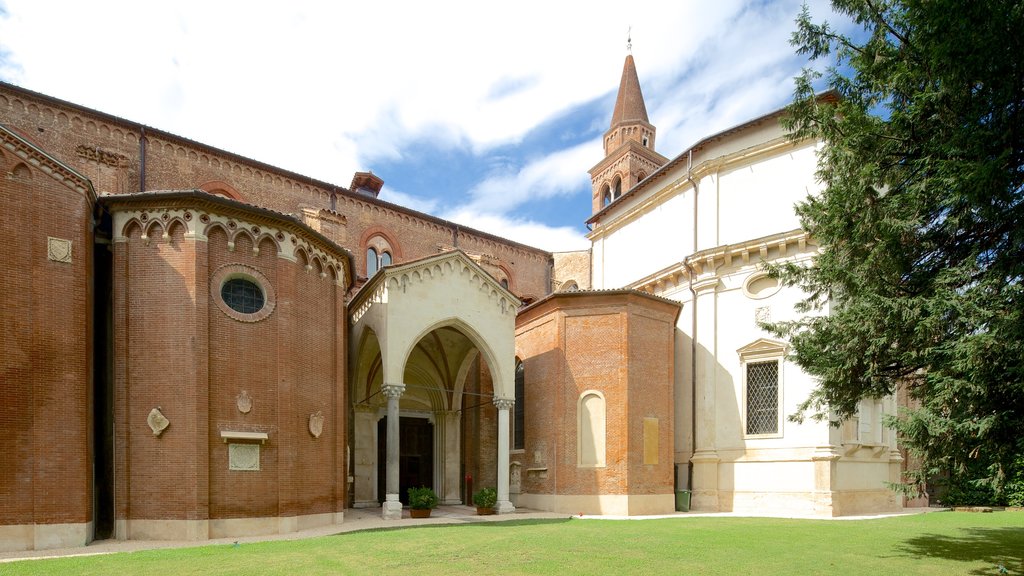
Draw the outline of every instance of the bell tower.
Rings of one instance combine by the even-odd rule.
[[[589,171],[592,179],[592,214],[596,213],[613,202],[647,176],[666,163],[668,159],[655,151],[656,128],[649,121],[633,57],[630,50],[626,57],[610,127],[605,133],[603,142],[605,158]]]

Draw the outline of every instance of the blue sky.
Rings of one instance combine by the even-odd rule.
[[[589,169],[602,158],[601,137],[608,126],[625,55],[628,31],[651,122],[657,127],[657,150],[670,159],[705,136],[786,105],[792,97],[792,78],[808,63],[788,44],[801,1],[557,2],[397,2],[357,3],[178,0],[174,2],[0,0],[0,79],[346,187],[356,170],[372,170],[386,181],[381,198],[554,252],[588,247],[583,223],[590,214]],[[809,2],[813,16],[839,23],[823,1]]]

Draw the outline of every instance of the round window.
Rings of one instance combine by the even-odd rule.
[[[264,307],[265,301],[263,293],[259,286],[250,279],[235,277],[224,283],[221,289],[221,296],[223,300],[232,310],[244,314],[252,314],[258,312]]]
[[[276,297],[274,289],[270,282],[260,271],[253,267],[239,264],[231,264],[220,267],[212,275],[210,281],[210,294],[212,302],[229,317],[242,322],[257,322],[270,316],[276,305]]]

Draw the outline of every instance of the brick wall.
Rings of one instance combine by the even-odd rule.
[[[0,435],[6,444],[0,455],[0,525],[21,524],[79,523],[91,521],[91,474],[92,296],[89,278],[94,254],[90,229],[92,198],[68,186],[85,186],[80,180],[63,183],[8,150],[0,149],[0,234],[5,240],[0,246],[0,275],[3,279],[3,304],[0,308],[0,379],[5,398],[0,403]],[[70,264],[49,259],[48,237],[72,241]]]
[[[226,190],[245,202],[289,214],[303,214],[317,222],[310,225],[355,255],[357,275],[366,275],[365,232],[377,230],[393,239],[401,248],[396,255],[396,264],[457,247],[483,259],[482,265],[494,275],[507,275],[513,293],[536,300],[549,292],[550,254],[349,191],[345,186],[333,185],[226,152],[178,136],[0,83],[0,124],[11,127],[91,179],[97,192],[128,193],[140,190],[140,173],[144,172],[144,190],[181,190],[185,189]]]
[[[232,245],[223,226],[206,227],[207,241],[186,238],[183,225],[172,223],[165,238],[160,222],[143,229],[133,221],[125,232],[126,240],[115,242],[115,321],[120,327],[115,342],[116,421],[124,422],[117,437],[118,518],[137,519],[215,519],[288,516],[328,513],[343,510],[347,485],[344,339],[346,315],[342,286],[333,270],[298,249],[294,260],[280,257],[275,241],[264,235],[257,246],[247,233],[234,234]],[[252,271],[272,290],[273,311],[264,318],[241,320],[224,311],[219,300],[220,272],[238,269]],[[229,470],[229,448],[221,432],[265,432],[269,439],[260,446],[259,471]],[[151,432],[145,417],[157,406],[172,423],[158,438]],[[324,416],[322,433],[316,438],[308,423],[314,413]],[[251,408],[240,409],[242,393],[251,400]],[[159,205],[147,211],[159,219]]]
[[[512,457],[523,465],[523,492],[539,494],[583,495],[622,495],[671,494],[673,487],[673,414],[672,409],[674,321],[679,309],[676,303],[630,291],[557,293],[520,313],[516,330],[517,356],[523,360],[525,373],[525,451]],[[580,396],[589,391],[601,393],[605,403],[605,465],[598,467],[581,466],[577,447]],[[657,455],[654,462],[644,460],[644,419],[657,419]]]

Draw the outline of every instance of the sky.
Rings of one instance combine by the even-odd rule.
[[[656,149],[671,159],[704,137],[782,107],[793,99],[793,79],[809,63],[788,44],[802,1],[678,0],[496,3],[483,1],[369,2],[186,0],[151,2],[136,0],[0,0],[0,80],[149,126],[346,188],[354,172],[371,170],[386,182],[379,198],[546,250],[565,251],[589,247],[584,222],[591,214],[589,169],[603,158],[602,135],[608,129],[629,38],[650,120],[657,128]],[[814,19],[840,24],[825,2],[807,0]]]

